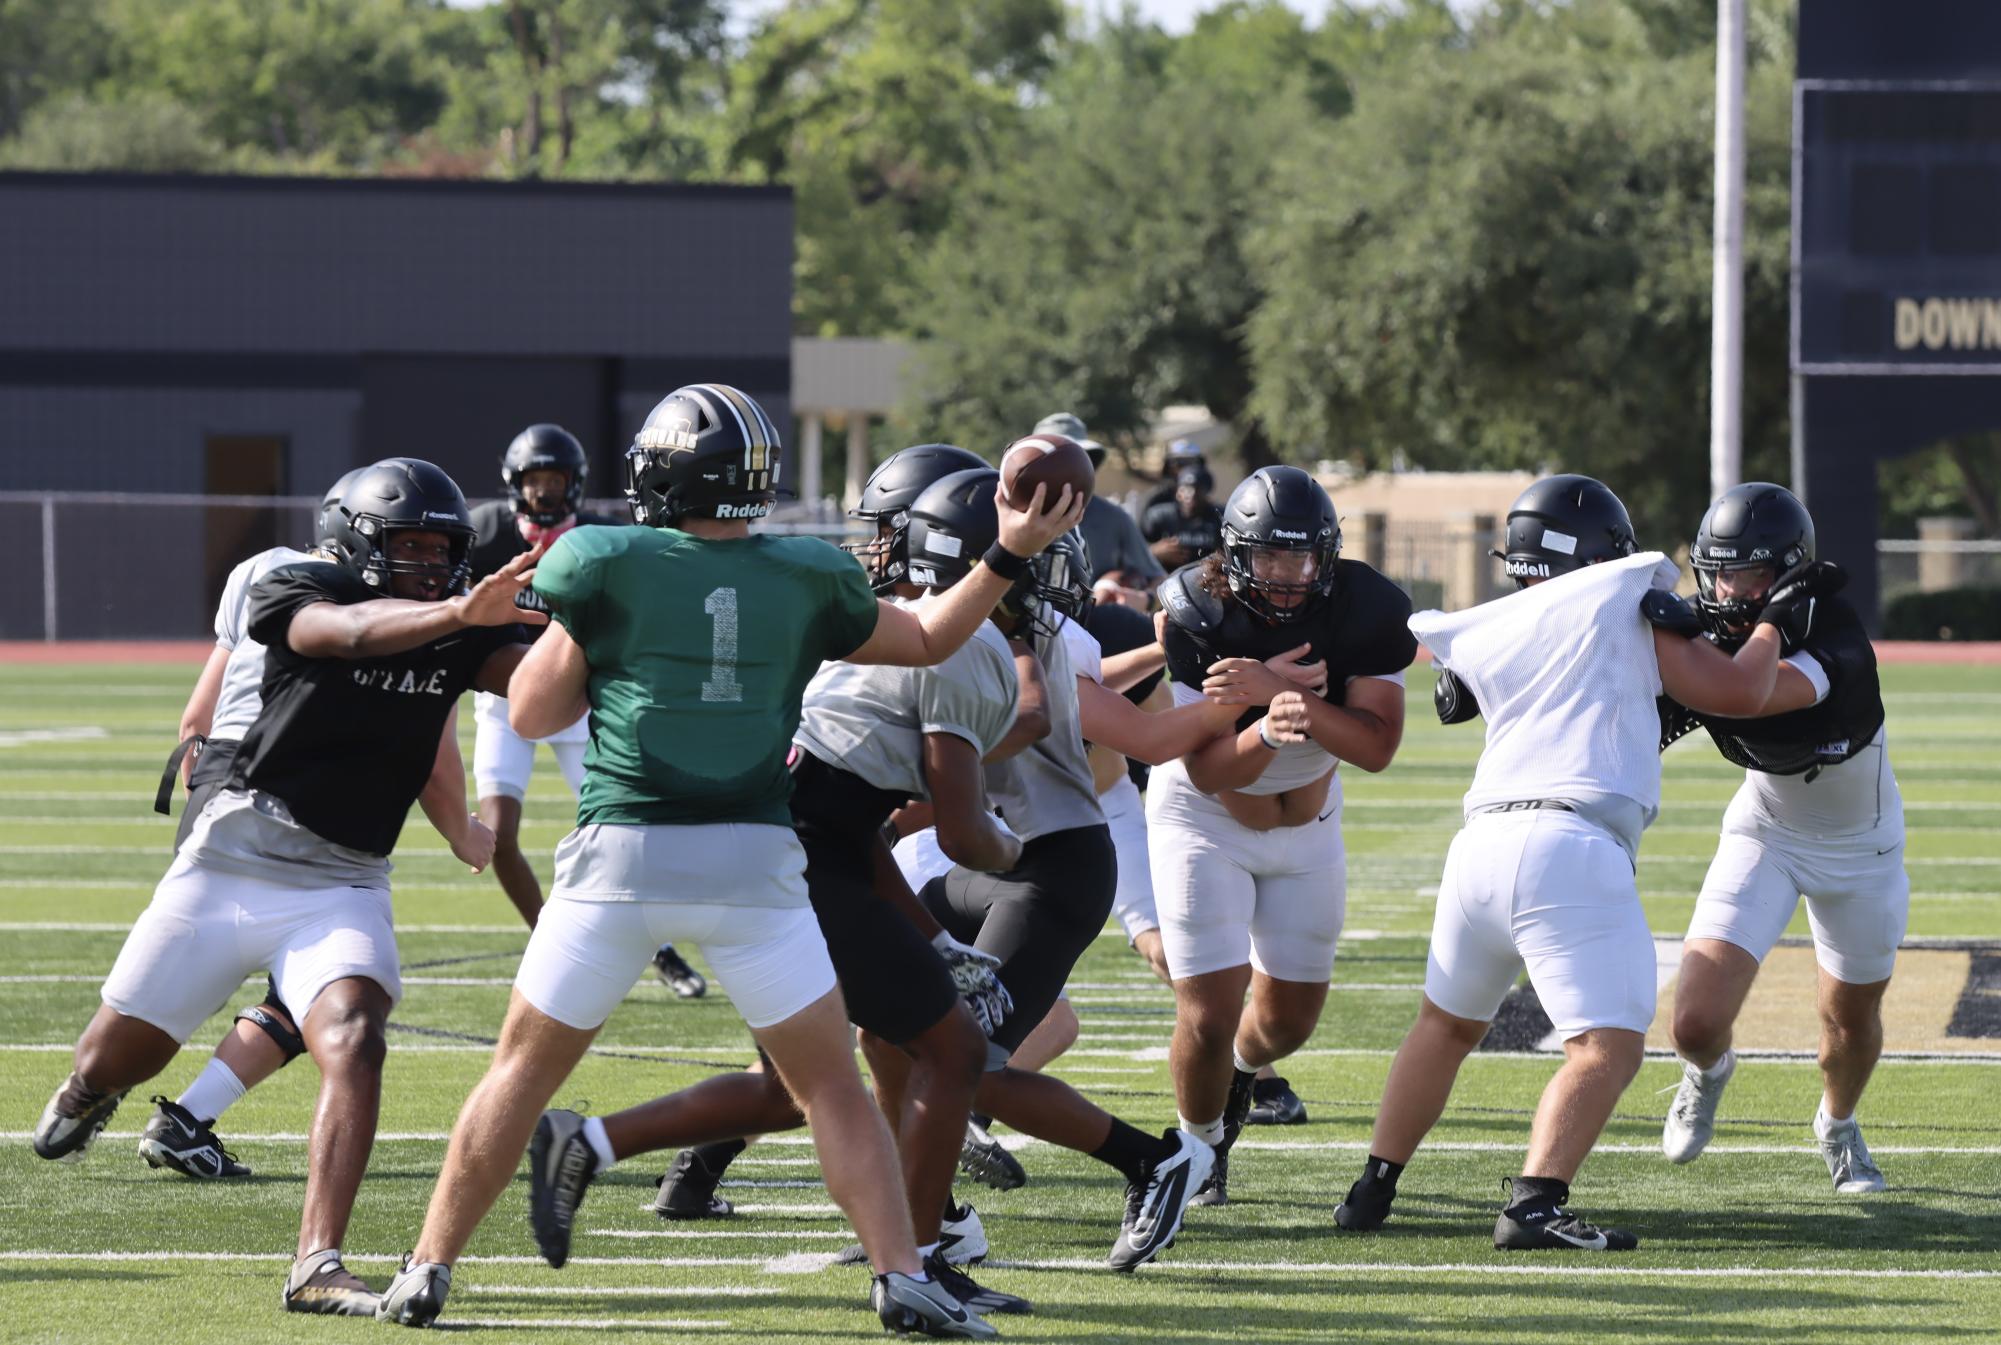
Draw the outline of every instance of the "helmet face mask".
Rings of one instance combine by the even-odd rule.
[[[1814,525],[1803,504],[1787,489],[1770,483],[1752,482],[1734,487],[1711,504],[1700,525],[1689,557],[1697,578],[1698,607],[1710,629],[1721,635],[1742,634],[1757,620],[1771,592],[1815,559]],[[1755,582],[1759,571],[1770,576],[1761,588]]]
[[[575,514],[581,506],[588,469],[586,454],[578,440],[558,425],[543,423],[530,426],[517,435],[503,455],[501,479],[515,513],[540,526],[552,526]],[[561,472],[565,484],[558,499],[552,504],[545,492],[527,490],[529,474],[546,471]]]
[[[1295,467],[1265,467],[1252,474],[1231,493],[1222,527],[1222,566],[1230,591],[1243,606],[1270,624],[1284,624],[1300,620],[1335,591],[1341,535],[1331,500],[1313,477]]]
[[[1073,531],[1059,538],[1031,561],[1030,574],[1020,581],[1008,600],[1013,604],[1017,592],[1023,594],[1020,609],[1038,634],[1055,637],[1067,620],[1080,620],[1091,604],[1089,551],[1081,537]]]
[[[868,478],[856,507],[849,511],[850,517],[875,524],[875,537],[843,545],[843,549],[854,555],[868,573],[872,589],[880,595],[911,581],[908,536],[911,506],[928,487],[944,477],[960,471],[988,469],[985,461],[970,451],[948,444],[923,444],[903,449],[880,464]]]
[[[643,526],[672,527],[685,518],[747,521],[767,517],[777,496],[782,447],[776,427],[760,406],[743,392],[723,384],[694,384],[675,390],[653,408],[624,457],[624,491],[635,521]]]
[[[416,459],[387,459],[361,471],[346,486],[327,517],[325,547],[338,562],[384,596],[402,596],[396,589],[420,590],[420,600],[435,600],[464,592],[468,587],[471,548],[475,533],[462,493],[448,475],[432,464]]]

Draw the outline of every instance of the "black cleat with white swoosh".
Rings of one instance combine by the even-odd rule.
[[[184,1108],[161,1095],[152,1097],[156,1110],[143,1129],[137,1152],[153,1168],[167,1168],[197,1180],[227,1179],[251,1175],[251,1169],[237,1160],[226,1150],[208,1122],[195,1117]]]
[[[1509,1206],[1498,1215],[1493,1243],[1499,1250],[1546,1250],[1631,1251],[1638,1247],[1637,1235],[1623,1230],[1599,1227],[1571,1213],[1553,1200],[1541,1199]]]
[[[933,1337],[990,1340],[999,1336],[997,1329],[956,1300],[945,1287],[935,1280],[918,1280],[902,1273],[890,1272],[872,1278],[870,1300],[884,1328],[898,1335],[919,1334]]]
[[[1128,1184],[1125,1216],[1108,1262],[1112,1270],[1129,1272],[1150,1261],[1174,1242],[1190,1201],[1213,1170],[1215,1151],[1210,1145],[1184,1130],[1169,1130],[1162,1137],[1176,1147],[1147,1170],[1142,1180]]]

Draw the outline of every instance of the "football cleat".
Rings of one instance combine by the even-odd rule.
[[[1837,1193],[1848,1195],[1883,1192],[1887,1186],[1884,1175],[1874,1162],[1854,1118],[1838,1123],[1816,1116],[1816,1137]]]
[[[1336,1208],[1334,1216],[1337,1227],[1349,1231],[1373,1231],[1382,1227],[1391,1212],[1396,1190],[1390,1184],[1365,1178],[1352,1184],[1346,1197]]]
[[[1027,1184],[1028,1177],[1018,1160],[977,1121],[969,1119],[960,1157],[960,1170],[969,1178],[998,1191],[1017,1189]]]
[[[924,1269],[934,1282],[940,1285],[965,1308],[979,1315],[995,1313],[1022,1315],[1034,1311],[1028,1300],[980,1285],[964,1272],[946,1262],[940,1254],[935,1251],[924,1260]]]
[[[116,1111],[127,1089],[104,1094],[88,1090],[73,1072],[48,1103],[33,1134],[32,1142],[35,1153],[42,1158],[78,1162]]]
[[[584,1117],[573,1111],[554,1109],[542,1113],[528,1149],[530,1185],[528,1213],[539,1251],[552,1268],[561,1268],[569,1257],[573,1220],[598,1169],[598,1156],[583,1133]]]
[[[1215,1147],[1215,1163],[1210,1176],[1190,1203],[1201,1206],[1220,1206],[1228,1204],[1228,1158],[1233,1145],[1241,1135],[1252,1102],[1255,1079],[1254,1074],[1234,1070],[1222,1120],[1224,1132],[1223,1141]]]
[[[991,1249],[976,1209],[968,1203],[947,1209],[941,1224],[937,1253],[947,1263],[953,1265],[974,1265],[985,1259]],[[861,1265],[869,1262],[865,1248],[858,1242],[849,1245],[836,1254],[834,1265]]]
[[[998,1330],[958,1302],[936,1281],[920,1281],[908,1275],[893,1272],[873,1277],[869,1299],[884,1327],[900,1335],[915,1333],[931,1336],[983,1340],[998,1338]]]
[[[1572,1214],[1555,1201],[1547,1198],[1505,1208],[1498,1216],[1494,1234],[1494,1246],[1500,1250],[1551,1250],[1632,1251],[1638,1246],[1637,1236],[1627,1231],[1600,1227]]]
[[[406,1253],[388,1288],[381,1296],[375,1311],[377,1320],[413,1327],[429,1327],[442,1311],[450,1286],[452,1267],[438,1263],[412,1263],[412,1254]]]
[[[677,953],[672,944],[659,947],[652,964],[656,976],[678,996],[688,1000],[703,997],[708,986],[705,978]]]
[[[154,1169],[166,1167],[193,1179],[208,1180],[250,1176],[251,1169],[239,1162],[225,1149],[209,1123],[196,1118],[184,1108],[160,1095],[152,1097],[156,1110],[143,1129],[137,1152]]]
[[[339,1248],[329,1248],[314,1253],[295,1262],[288,1274],[283,1297],[285,1311],[328,1315],[375,1316],[380,1308],[380,1297],[343,1265]]]
[[[1246,1125],[1297,1125],[1307,1123],[1308,1117],[1303,1101],[1291,1088],[1287,1079],[1282,1076],[1269,1079],[1256,1079],[1252,1091],[1253,1102],[1245,1118]]]
[[[1215,1152],[1211,1146],[1187,1131],[1169,1130],[1162,1137],[1177,1144],[1174,1153],[1148,1168],[1142,1180],[1128,1184],[1125,1215],[1107,1263],[1116,1271],[1130,1271],[1151,1260],[1173,1243],[1195,1191],[1201,1187],[1213,1168]]]
[[[686,1220],[731,1217],[735,1212],[731,1202],[715,1194],[722,1173],[710,1170],[695,1149],[684,1149],[678,1153],[673,1163],[661,1179],[652,1209],[661,1219]]]
[[[1662,1145],[1665,1156],[1677,1164],[1690,1162],[1701,1153],[1713,1137],[1715,1117],[1724,1090],[1734,1072],[1735,1052],[1726,1052],[1721,1062],[1724,1066],[1719,1076],[1712,1078],[1692,1063],[1682,1062],[1683,1076],[1664,1124]]]

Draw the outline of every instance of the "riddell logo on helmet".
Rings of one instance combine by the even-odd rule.
[[[1283,529],[1273,529],[1272,536],[1276,539],[1302,541],[1307,540],[1307,533]]]
[[[1548,578],[1552,576],[1548,562],[1510,558],[1504,564],[1504,571],[1512,577],[1533,577]]]
[[[1712,545],[1708,550],[1709,557],[1716,559],[1736,559],[1738,555],[1736,548],[1732,547],[1723,547]]]
[[[752,519],[765,517],[770,512],[770,504],[763,502],[736,504],[723,503],[716,506],[715,517],[720,520],[733,519]]]

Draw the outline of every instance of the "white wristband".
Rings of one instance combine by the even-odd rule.
[[[1267,733],[1268,716],[1258,721],[1258,736],[1263,745],[1272,750],[1278,751],[1282,744],[1273,741]]]

